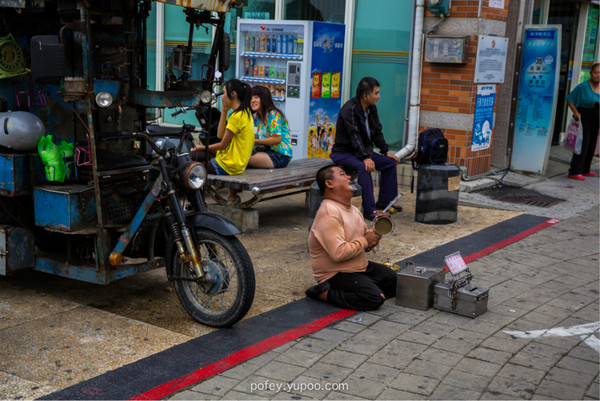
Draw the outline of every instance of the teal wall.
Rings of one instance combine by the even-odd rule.
[[[378,109],[386,140],[393,149],[400,149],[403,145],[404,133],[404,123],[408,88],[409,68],[409,57],[412,22],[412,2],[392,0],[379,0],[375,8],[371,0],[356,0],[356,5],[350,94],[354,96],[357,84],[363,76],[372,76],[381,83],[381,97],[378,104]]]

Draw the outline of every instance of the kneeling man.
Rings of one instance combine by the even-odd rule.
[[[359,209],[351,204],[354,189],[351,185],[350,178],[341,166],[331,165],[322,168],[318,171],[316,179],[323,201],[316,215],[309,234],[308,242],[313,274],[318,284],[306,290],[307,296],[329,302],[340,307],[357,310],[374,310],[381,306],[386,298],[396,296],[396,273],[384,265],[366,260],[366,252],[378,244],[381,237],[367,226]]]

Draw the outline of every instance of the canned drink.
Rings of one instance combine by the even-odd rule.
[[[246,35],[245,38],[245,51],[250,51],[250,39],[249,35]]]
[[[254,71],[253,76],[257,77],[260,76],[260,67],[257,65],[254,66]]]
[[[296,37],[294,36],[292,43],[293,49],[292,54],[298,54],[298,41]]]
[[[314,72],[312,76],[312,86],[311,97],[314,98],[320,98],[321,96],[321,83],[322,73],[320,72]]]
[[[250,43],[249,48],[250,46],[250,50],[248,51],[254,52],[255,50],[255,37],[253,36],[251,36]]]
[[[331,72],[327,72],[322,74],[321,83],[321,98],[330,98],[331,92]]]
[[[331,97],[334,98],[339,98],[340,94],[340,81],[341,73],[337,72],[338,73],[332,73],[331,78]]]
[[[271,65],[269,72],[269,78],[276,78],[276,67],[272,66]]]
[[[303,38],[299,38],[298,41],[298,54],[302,55],[303,54],[303,50],[304,40]]]

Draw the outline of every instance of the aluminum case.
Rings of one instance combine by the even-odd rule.
[[[486,312],[489,293],[489,288],[469,284],[463,287],[459,288],[455,294],[450,293],[451,284],[448,280],[440,283],[435,284],[434,291],[434,308],[468,317],[474,318]]]
[[[445,275],[445,269],[443,268],[408,265],[398,271],[397,278],[396,305],[422,310],[428,310],[433,306],[434,298],[434,284],[444,281]]]

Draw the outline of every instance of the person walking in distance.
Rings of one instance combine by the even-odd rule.
[[[593,177],[597,175],[590,169],[595,150],[598,137],[600,121],[600,63],[595,63],[592,67],[590,74],[590,79],[579,84],[571,91],[567,97],[567,103],[573,114],[574,119],[581,121],[583,134],[582,149],[579,155],[573,154],[568,174],[568,178],[576,180],[585,180],[585,177]]]

